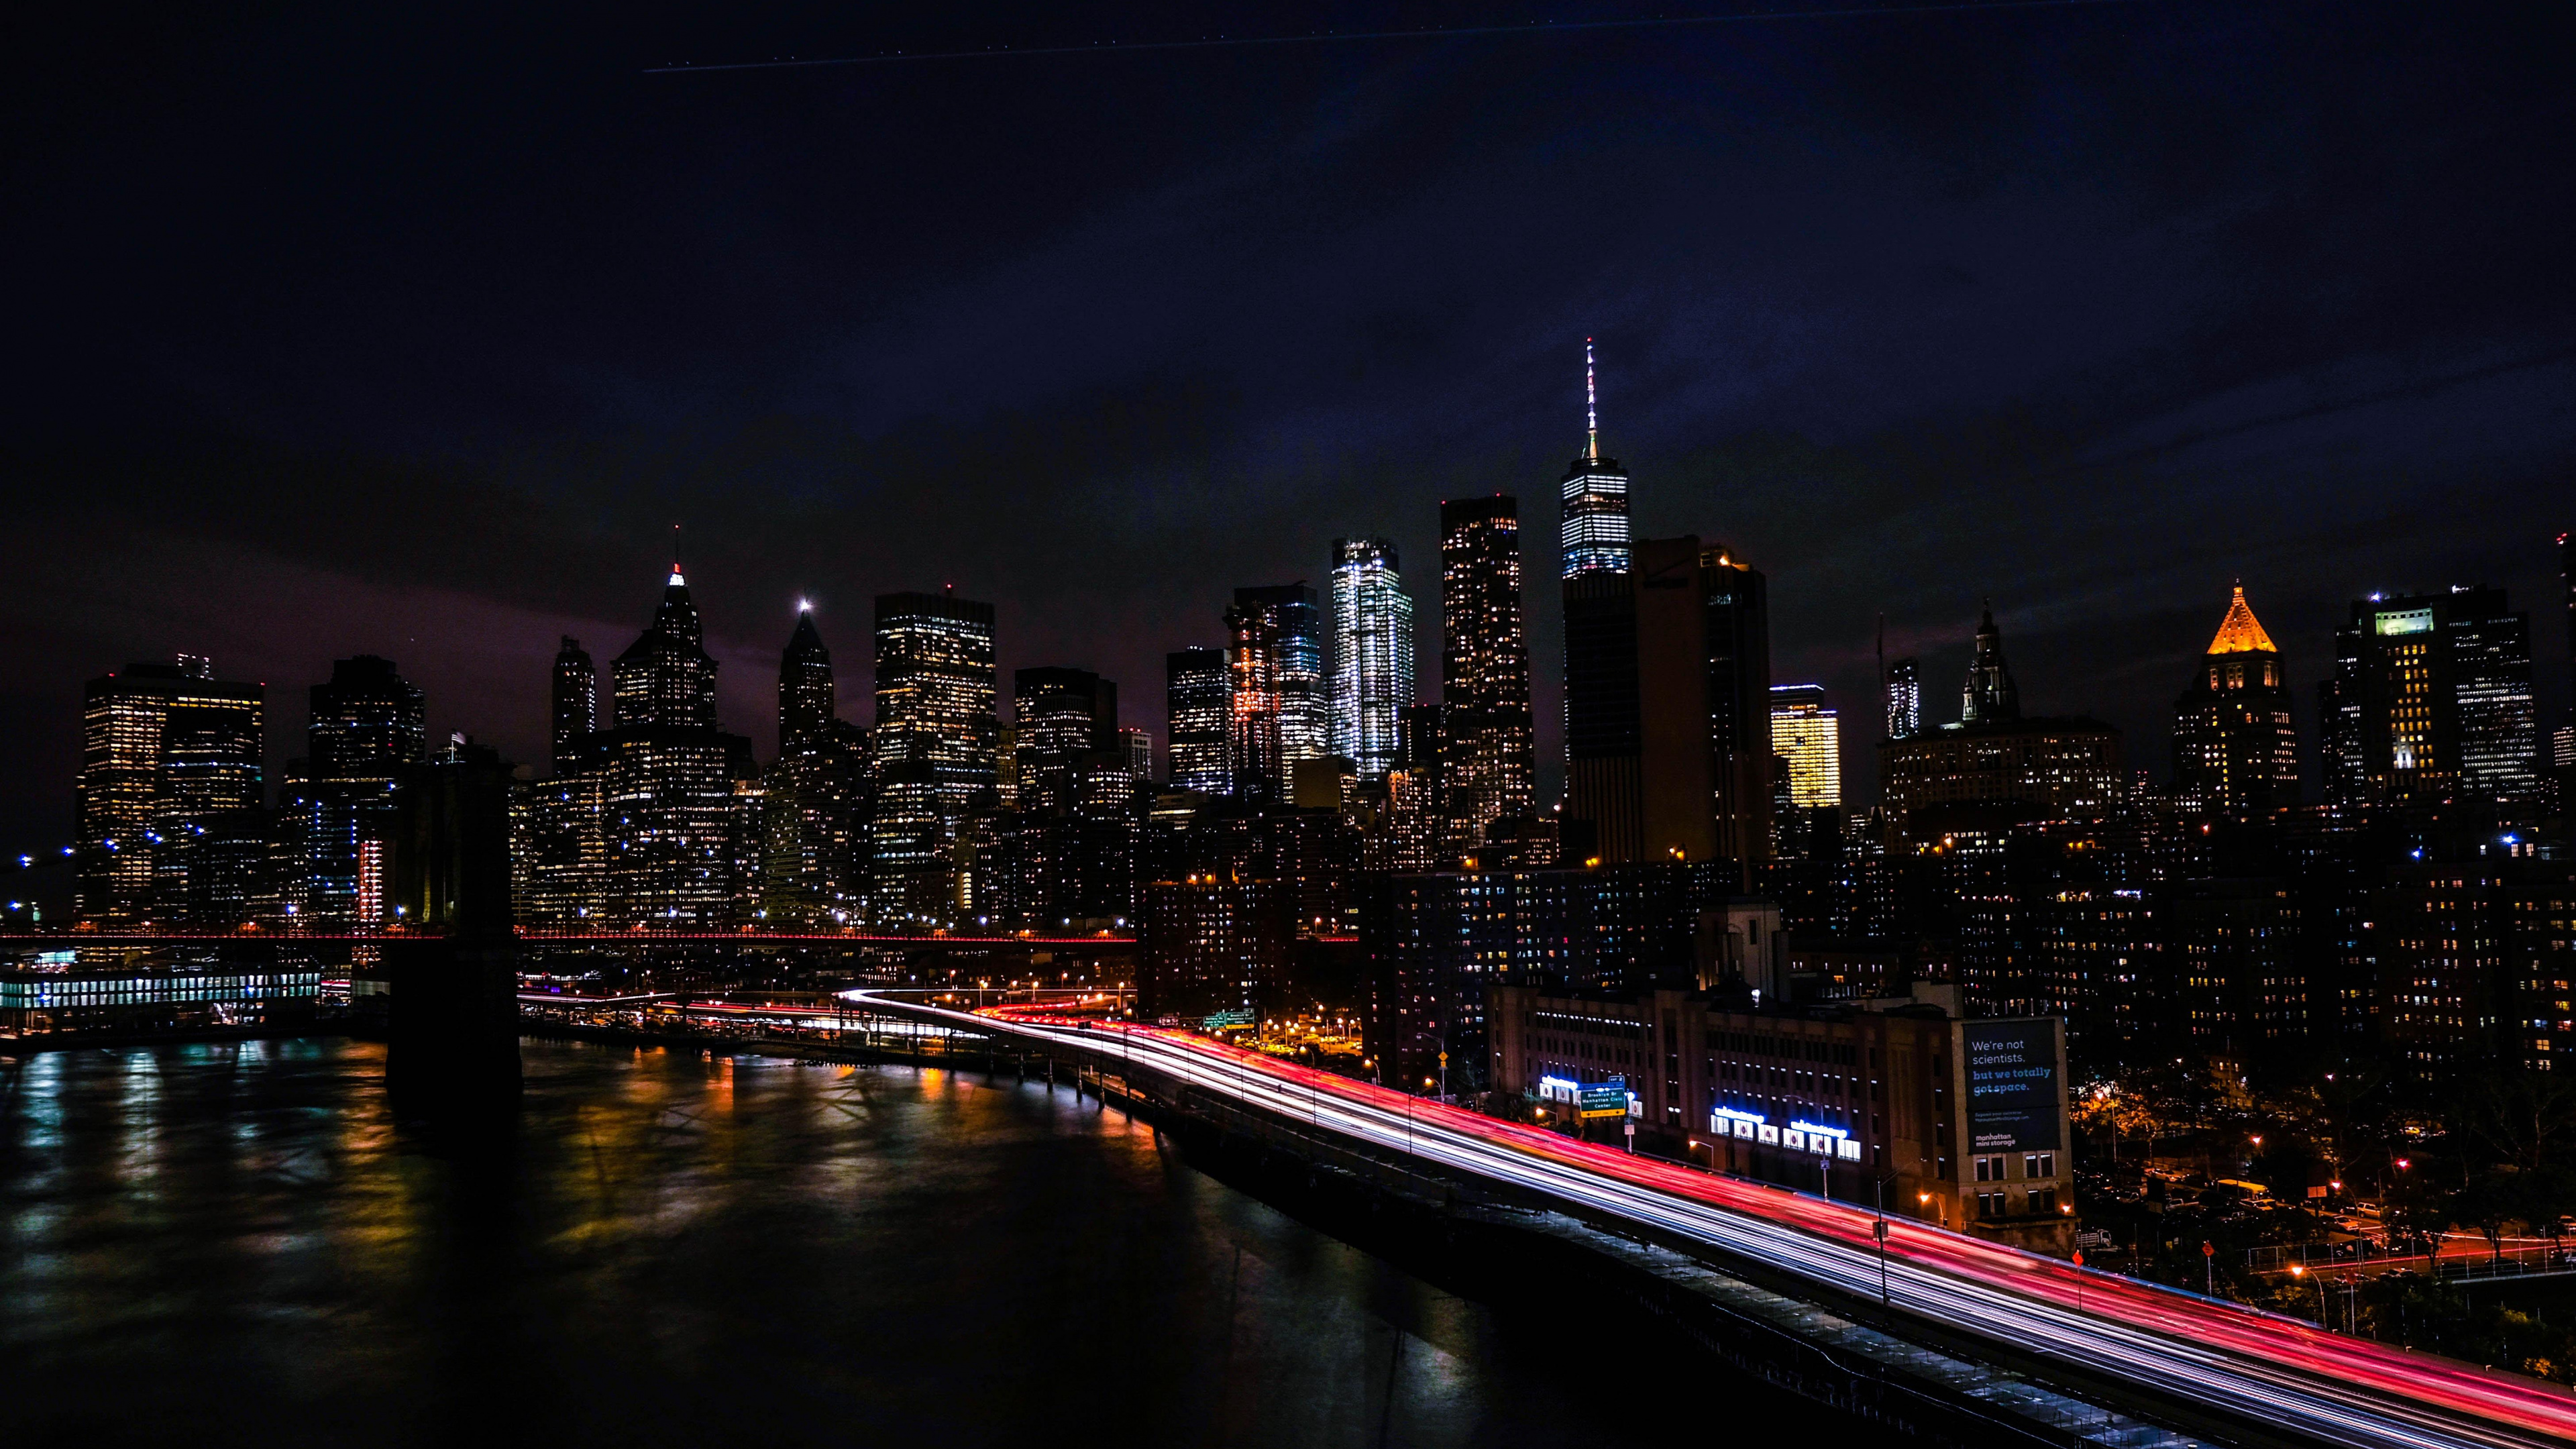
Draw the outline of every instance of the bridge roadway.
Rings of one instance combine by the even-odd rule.
[[[1375,1148],[1654,1230],[1862,1299],[1885,1295],[1894,1308],[2033,1357],[2266,1430],[2335,1444],[2412,1449],[2563,1444],[2576,1439],[2576,1396],[2557,1386],[2330,1332],[2319,1326],[2026,1253],[1908,1219],[1890,1218],[1883,1264],[1871,1210],[1568,1139],[1179,1032],[1008,1007],[970,1013],[863,988],[843,994],[852,1006],[1142,1069]]]

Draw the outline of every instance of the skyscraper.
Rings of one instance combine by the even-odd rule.
[[[1115,684],[1088,670],[1058,667],[1017,669],[1014,679],[1014,743],[1019,779],[1018,808],[1025,812],[1063,811],[1073,807],[1086,754],[1111,754],[1123,770]]]
[[[1774,757],[1771,724],[1766,578],[1724,548],[1687,537],[1637,541],[1634,562],[1642,859],[1758,861],[1771,853]]]
[[[2502,589],[2461,586],[2443,594],[2375,596],[2353,604],[2350,622],[2335,634],[2335,673],[2321,688],[2329,799],[2345,804],[2423,805],[2462,795],[2520,808],[2538,800],[2539,737],[2532,689],[2528,615],[2510,611]]]
[[[1592,339],[1587,338],[1585,346],[1587,421],[1585,450],[1569,467],[1561,483],[1561,519],[1560,528],[1562,577],[1569,580],[1591,573],[1626,573],[1630,567],[1629,479],[1616,460],[1600,455]]]
[[[362,903],[361,873],[368,846],[383,847],[397,810],[396,787],[404,769],[425,757],[424,697],[387,659],[364,655],[334,662],[331,678],[309,692],[308,756],[291,799],[282,802],[299,849],[301,878],[292,893],[306,926],[318,929],[375,923]]]
[[[674,566],[653,621],[613,665],[615,705],[610,727],[567,742],[570,756],[555,782],[518,791],[513,807],[515,905],[531,922],[664,927],[730,925],[749,919],[760,898],[765,832],[757,766],[749,738],[718,729],[715,694],[716,663],[703,647],[702,627],[681,571]]]
[[[1773,752],[1788,763],[1788,798],[1799,810],[1840,806],[1839,725],[1837,712],[1825,702],[1822,686],[1808,685],[1776,685],[1771,688],[1771,736]]]
[[[863,894],[869,774],[865,731],[838,718],[836,675],[810,605],[800,601],[795,625],[781,655],[778,702],[779,756],[762,781],[763,839],[761,917],[772,925],[820,925],[850,921]]]
[[[1332,677],[1332,725],[1329,752],[1354,761],[1361,780],[1381,778],[1395,761],[1401,710],[1415,702],[1415,668],[1412,600],[1403,587],[1394,543],[1375,539],[1335,539],[1331,577]]]
[[[779,755],[782,760],[813,755],[830,747],[836,715],[836,685],[830,657],[815,625],[811,605],[800,600],[796,625],[782,654],[779,681]]]
[[[717,725],[716,694],[717,663],[704,650],[702,624],[679,566],[675,563],[667,582],[663,600],[652,623],[614,663],[614,723],[619,726],[650,724],[714,729]]]
[[[1326,617],[1315,591],[1301,583],[1236,589],[1235,605],[1269,610],[1273,652],[1268,668],[1277,703],[1279,789],[1283,795],[1298,763],[1332,753],[1332,688]]]
[[[1977,724],[2020,718],[2019,694],[2004,656],[1989,600],[1984,609],[1975,638],[1975,654],[1963,693],[1962,724]]]
[[[1534,778],[1530,672],[1522,612],[1522,585],[1516,498],[1498,493],[1489,497],[1444,501],[1442,511],[1443,730],[1446,750],[1441,790],[1461,844],[1481,843],[1485,827],[1497,818],[1528,815],[1533,808]]]
[[[1151,785],[1155,779],[1153,764],[1153,743],[1150,731],[1140,727],[1122,727],[1119,731],[1119,748],[1123,763],[1132,780],[1141,785]]]
[[[82,767],[75,786],[79,836],[75,847],[76,913],[79,920],[113,926],[137,925],[178,915],[184,898],[188,844],[210,820],[262,806],[262,685],[214,681],[208,660],[184,654],[173,664],[139,663],[89,682],[84,694]]]
[[[971,811],[992,808],[997,784],[997,734],[993,607],[947,594],[903,593],[879,596],[876,603],[877,790],[871,908],[880,924],[948,924],[967,911],[960,831]]]
[[[2279,652],[2253,614],[2240,585],[2191,684],[2176,702],[2174,737],[2176,794],[2185,811],[2229,815],[2261,813],[2297,803],[2299,788],[2295,730]]]
[[[593,661],[575,637],[564,635],[554,665],[552,697],[552,767],[558,775],[566,771],[580,741],[596,729],[597,674]]]
[[[1886,739],[1907,739],[1921,733],[1924,729],[1919,661],[1909,656],[1889,662],[1886,676]]]
[[[1266,801],[1284,797],[1288,780],[1283,755],[1279,674],[1280,639],[1276,611],[1267,605],[1239,600],[1225,611],[1228,694],[1227,755],[1230,768],[1229,792],[1247,800]]]
[[[1171,652],[1167,657],[1167,720],[1170,784],[1174,789],[1214,794],[1225,794],[1232,786],[1229,740],[1231,693],[1226,655],[1223,650],[1196,648]]]

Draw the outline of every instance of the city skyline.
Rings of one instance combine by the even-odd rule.
[[[1430,499],[1504,490],[1524,500],[1525,611],[1541,800],[1555,798],[1561,706],[1554,497],[1567,459],[1586,450],[1582,344],[1596,338],[1600,450],[1634,476],[1634,536],[1722,538],[1761,563],[1776,598],[1776,674],[1825,687],[1850,720],[1873,713],[1878,617],[1939,702],[1962,670],[1984,596],[2038,713],[2090,712],[2165,755],[2173,683],[2206,644],[2205,599],[2243,579],[2294,683],[2330,663],[2334,623],[2352,598],[2459,584],[2500,586],[2528,608],[2554,591],[2549,512],[2576,468],[2564,236],[2568,100],[2512,20],[2346,10],[2336,45],[2293,15],[2170,14],[2153,6],[1885,20],[1865,26],[1605,33],[1423,47],[1121,58],[1110,72],[1064,64],[636,79],[669,52],[769,47],[717,31],[595,53],[533,85],[520,58],[427,50],[362,24],[344,38],[387,75],[526,97],[506,123],[422,86],[448,165],[247,23],[232,71],[168,74],[151,54],[55,97],[88,123],[27,174],[10,235],[28,274],[50,277],[3,411],[10,517],[28,559],[5,608],[0,721],[31,767],[0,785],[0,835],[31,846],[69,830],[78,680],[180,651],[216,658],[226,676],[270,685],[271,771],[291,756],[305,690],[335,659],[373,653],[399,663],[427,697],[432,738],[466,730],[522,762],[548,754],[546,702],[525,683],[566,637],[631,638],[633,582],[683,523],[724,716],[773,753],[764,703],[794,600],[813,602],[847,669],[881,591],[954,585],[996,607],[1000,668],[1068,665],[1122,681],[1138,709],[1164,654],[1221,640],[1209,603],[1241,584],[1321,576],[1332,536],[1384,538],[1414,565],[1419,693],[1437,689]],[[977,38],[924,16],[885,46],[957,49]],[[1618,221],[1568,228],[1543,199],[1611,197]],[[134,208],[184,198],[188,247]],[[1439,137],[1479,137],[1486,165],[1438,163]],[[889,198],[925,203],[913,228],[875,224]],[[2563,648],[2564,622],[2535,616],[2533,653]],[[2537,680],[2545,720],[2564,717],[2565,686]],[[864,138],[923,124],[903,155]],[[648,140],[604,153],[594,123]],[[706,241],[724,206],[758,220]]]

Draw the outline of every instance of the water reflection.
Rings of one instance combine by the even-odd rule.
[[[1581,1326],[1495,1315],[1319,1235],[1178,1163],[1146,1130],[1067,1092],[943,1072],[532,1043],[520,1120],[471,1143],[425,1142],[386,1112],[380,1047],[322,1040],[0,1057],[0,1342],[12,1367],[11,1442],[467,1443],[497,1439],[635,1445],[920,1439],[975,1444],[1117,1435],[1140,1444],[1589,1444],[1660,1438],[1673,1393],[1705,1394],[1705,1365],[1660,1365]],[[1779,1411],[1757,1395],[1729,1410],[1732,1428]]]

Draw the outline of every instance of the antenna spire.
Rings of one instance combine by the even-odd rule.
[[[1587,442],[1585,459],[1589,462],[1598,462],[1597,395],[1593,339],[1587,336],[1586,344]]]

